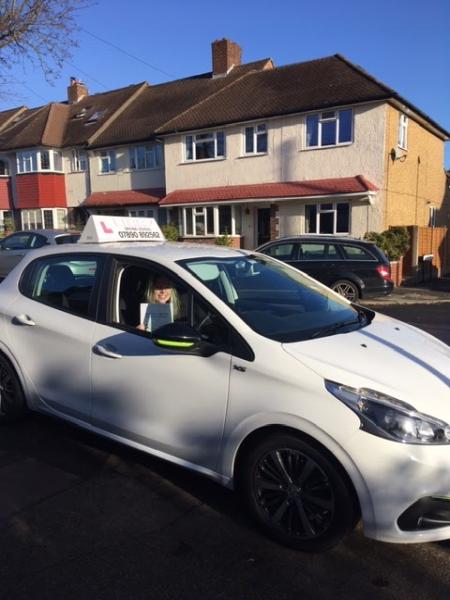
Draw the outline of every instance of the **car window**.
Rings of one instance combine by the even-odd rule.
[[[18,233],[10,236],[6,238],[2,241],[2,245],[3,249],[8,250],[19,250],[26,249],[30,248],[30,243],[32,239],[32,234],[26,233]]]
[[[281,260],[288,260],[296,258],[296,251],[295,253],[296,245],[293,243],[281,243],[272,245],[262,250],[263,253],[278,259]]]
[[[88,255],[76,256],[66,255],[57,257],[47,257],[39,259],[30,264],[25,271],[22,279],[21,290],[24,295],[34,300],[56,308],[70,312],[79,316],[88,317],[93,313],[91,303],[96,282],[102,272],[103,257]]]
[[[293,342],[312,338],[331,328],[337,332],[340,326],[358,328],[366,324],[359,316],[358,312],[344,299],[337,296],[330,290],[299,272],[268,257],[261,258],[254,255],[232,258],[214,259],[208,258],[177,261],[186,269],[212,291],[250,327],[263,336],[282,342]]]
[[[375,260],[374,256],[370,253],[364,249],[358,246],[346,245],[341,245],[344,252],[345,257],[350,260]]]
[[[186,286],[179,282],[178,278],[160,270],[151,265],[147,266],[141,262],[137,263],[129,263],[121,262],[117,268],[115,280],[112,307],[111,323],[119,324],[132,332],[142,334],[153,334],[159,327],[172,322],[183,322],[190,325],[200,333],[204,339],[217,345],[222,345],[228,341],[228,327],[218,313]]]
[[[335,244],[317,243],[300,243],[300,258],[303,260],[319,260],[334,259],[338,257],[338,253]]]
[[[65,244],[74,243],[78,242],[80,236],[76,234],[69,234],[65,235],[60,235],[54,238],[57,245]]]
[[[48,244],[48,241],[46,237],[42,235],[38,234],[33,234],[30,239],[29,248],[34,249],[36,249],[42,247],[47,244]]]

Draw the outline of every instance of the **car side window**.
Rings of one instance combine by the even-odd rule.
[[[263,250],[264,254],[271,256],[280,260],[294,260],[296,257],[296,244],[292,243],[282,243],[278,244],[274,244]]]
[[[23,294],[33,300],[78,316],[87,317],[91,316],[93,312],[92,302],[94,287],[102,272],[103,257],[82,254],[77,256],[69,255],[54,257],[45,257],[32,262],[24,272],[20,285],[20,289]]]
[[[309,243],[305,242],[300,244],[300,260],[333,260],[338,257],[338,253],[335,244],[315,243]]]
[[[76,235],[69,234],[67,235],[61,235],[56,237],[55,240],[56,244],[59,245],[63,244],[76,243],[78,240],[80,236]]]
[[[2,248],[5,250],[16,250],[29,249],[32,236],[32,234],[26,233],[18,233],[10,236],[4,239],[2,243]]]
[[[32,249],[36,249],[48,244],[48,243],[47,239],[43,236],[39,234],[33,234],[30,238],[29,244],[29,248]]]
[[[371,261],[375,260],[374,256],[370,253],[364,249],[358,246],[347,245],[343,245],[342,248],[346,259],[351,260],[359,260],[364,261],[371,260]]]

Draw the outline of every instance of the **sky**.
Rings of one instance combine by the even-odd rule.
[[[302,0],[227,0],[222,2],[201,0],[158,0],[95,0],[78,14],[77,21],[80,27],[77,37],[79,45],[53,85],[48,84],[39,70],[27,64],[16,67],[11,74],[13,83],[8,91],[10,97],[0,99],[0,110],[22,105],[38,106],[50,101],[65,100],[70,75],[86,82],[91,94],[144,81],[154,84],[211,70],[211,41],[225,37],[242,45],[244,63],[270,56],[278,66],[340,53],[394,89],[450,132],[450,0],[322,0],[318,3]],[[446,168],[450,170],[450,143],[446,143]]]

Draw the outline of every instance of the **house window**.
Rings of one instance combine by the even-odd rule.
[[[258,154],[267,153],[267,129],[265,124],[255,125],[257,126],[245,127],[245,154]]]
[[[134,147],[129,149],[130,169],[152,169],[161,167],[162,163],[162,149],[160,144],[150,144],[148,145]]]
[[[8,162],[4,160],[0,160],[0,176],[8,176],[9,174],[9,167]]]
[[[399,127],[399,132],[398,143],[399,147],[405,150],[407,149],[407,138],[408,122],[408,118],[405,114],[401,114],[400,116]]]
[[[186,136],[185,141],[185,161],[192,161],[212,159],[223,158],[225,155],[225,137],[223,131],[219,131],[200,134]]]
[[[45,171],[63,171],[62,158],[62,154],[60,151],[52,150],[39,150],[37,151],[31,151],[19,152],[17,155],[17,169],[18,173],[40,172]]]
[[[32,209],[30,210],[22,210],[21,213],[22,223],[22,227],[24,230],[37,229],[42,229],[43,227],[42,213],[40,209]]]
[[[305,233],[328,234],[349,233],[350,229],[350,208],[349,203],[329,203],[325,204],[314,204],[305,206]]]
[[[349,143],[352,141],[352,130],[353,114],[352,109],[346,109],[335,111],[328,111],[307,116],[306,121],[306,147],[323,147]]]
[[[100,173],[104,174],[111,173],[116,171],[116,155],[114,150],[104,151],[100,152]]]
[[[22,229],[26,230],[47,228],[51,229],[55,227],[59,229],[65,229],[67,222],[67,210],[63,208],[52,208],[50,209],[27,209],[21,211]]]
[[[183,227],[185,236],[208,236],[231,235],[239,235],[240,227],[240,207],[227,205],[223,206],[194,207],[183,208]]]
[[[128,215],[129,217],[148,218],[154,218],[154,209],[129,209],[128,211]]]
[[[71,159],[71,170],[74,172],[82,172],[87,171],[87,157],[86,153],[77,149],[73,149]]]

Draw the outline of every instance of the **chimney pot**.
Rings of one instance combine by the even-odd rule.
[[[241,64],[242,54],[242,49],[238,44],[230,40],[223,38],[223,39],[212,42],[212,65],[213,77],[222,76],[226,75],[232,68]]]

